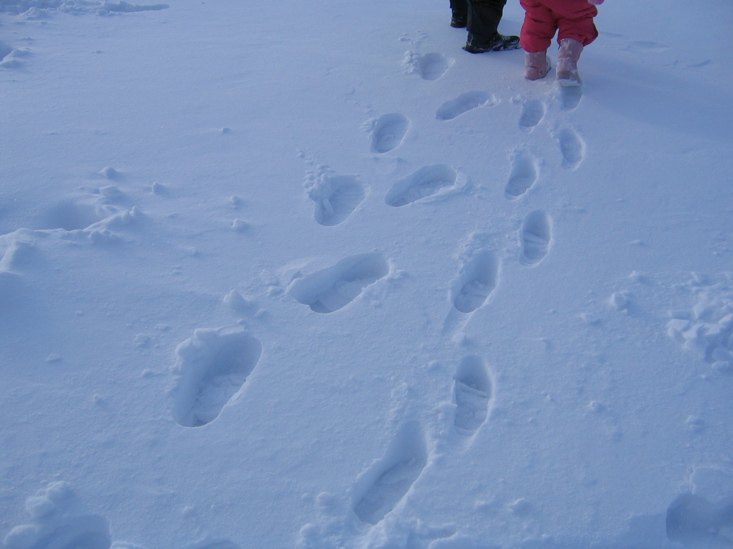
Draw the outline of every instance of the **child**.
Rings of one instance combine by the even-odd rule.
[[[549,71],[550,66],[547,56],[547,51],[557,30],[560,49],[558,54],[557,73],[558,82],[564,86],[576,86],[582,84],[578,72],[577,63],[584,46],[593,42],[598,35],[593,19],[598,13],[596,6],[605,0],[519,0],[525,11],[525,18],[520,34],[521,44],[525,51],[525,77],[530,80],[542,79]]]

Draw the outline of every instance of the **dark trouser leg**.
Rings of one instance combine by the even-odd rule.
[[[468,0],[450,0],[450,4],[452,12],[451,26],[458,28],[466,28],[468,16]]]
[[[481,53],[489,51],[500,51],[520,48],[518,36],[504,36],[498,33],[498,27],[503,14],[503,10],[506,0],[468,0],[468,39],[464,49],[471,53]]]
[[[467,17],[468,11],[468,0],[450,0],[450,6],[453,14],[457,16],[461,16]]]
[[[482,42],[490,40],[496,33],[503,14],[503,10],[506,0],[468,0],[468,30],[476,41]]]

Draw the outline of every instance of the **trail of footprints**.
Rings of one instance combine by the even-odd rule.
[[[172,394],[174,419],[183,427],[201,427],[215,420],[243,386],[257,364],[262,350],[260,342],[240,327],[214,330],[196,330],[193,336],[179,345],[174,370],[177,382]],[[366,525],[376,525],[403,503],[430,460],[426,436],[419,422],[407,421],[398,431],[384,455],[356,479],[352,493],[352,512]],[[293,280],[287,290],[289,296],[319,314],[335,313],[355,301],[369,287],[388,275],[390,267],[386,258],[378,252],[349,256],[331,266]],[[488,368],[481,356],[464,356],[456,368],[452,391],[454,434],[470,442],[488,419],[495,388]],[[465,322],[490,300],[499,283],[501,261],[490,247],[480,242],[463,256],[451,292],[451,315]],[[305,185],[308,196],[314,205],[314,220],[322,226],[331,227],[345,222],[362,204],[369,189],[358,177],[333,174],[326,169],[319,169],[308,177]],[[452,167],[438,164],[421,168],[391,186],[385,196],[384,203],[392,208],[401,208],[460,187],[460,176]],[[553,241],[551,217],[541,209],[526,214],[519,232],[519,263],[527,267],[536,267],[548,255]],[[390,153],[402,144],[410,128],[410,121],[403,114],[391,113],[379,117],[372,126],[370,149],[375,156]],[[511,170],[503,191],[508,201],[519,201],[532,189],[539,177],[539,161],[525,150],[519,150],[511,160]],[[444,103],[436,111],[436,120],[449,122],[473,110],[496,105],[496,98],[489,91],[470,91]],[[575,130],[566,127],[556,134],[563,169],[575,170],[585,156],[585,144]],[[416,71],[424,80],[438,80],[448,69],[453,61],[438,53],[411,59]],[[521,131],[531,134],[547,115],[545,102],[533,98],[522,103],[518,124]],[[561,108],[568,110],[577,107],[580,91],[572,90],[560,95]]]

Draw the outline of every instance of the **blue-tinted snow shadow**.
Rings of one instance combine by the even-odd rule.
[[[730,106],[733,102],[733,93],[705,82],[704,75],[697,75],[692,68],[669,67],[665,73],[653,67],[620,61],[600,55],[584,57],[582,69],[587,85],[587,96],[592,95],[593,99],[610,110],[628,118],[675,131],[714,141],[733,141],[733,117]],[[675,70],[680,74],[669,74]]]

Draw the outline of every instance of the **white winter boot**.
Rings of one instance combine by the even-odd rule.
[[[543,78],[550,71],[550,64],[547,58],[546,50],[541,52],[525,52],[525,77],[529,80],[537,80]]]
[[[564,86],[577,86],[581,84],[581,80],[578,72],[577,63],[583,50],[583,45],[580,41],[570,38],[565,38],[560,41],[560,49],[558,54],[557,73],[557,79],[560,84]]]

